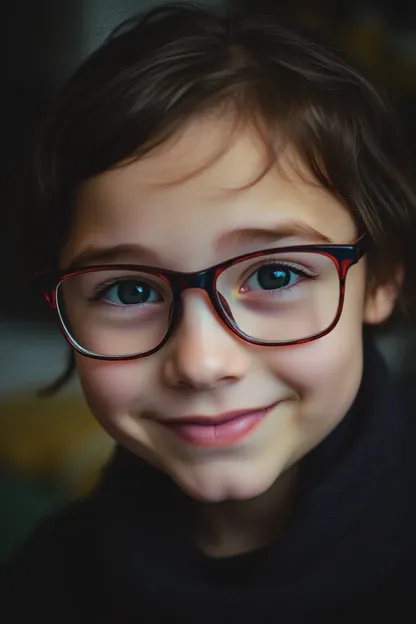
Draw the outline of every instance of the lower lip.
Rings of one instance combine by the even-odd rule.
[[[236,418],[218,425],[178,424],[165,425],[179,437],[189,443],[199,446],[207,446],[214,447],[229,446],[241,440],[250,434],[262,421],[271,409],[276,406],[264,409],[258,412],[253,412]]]

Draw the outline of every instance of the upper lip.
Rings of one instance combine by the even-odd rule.
[[[168,425],[183,424],[193,424],[210,426],[215,425],[219,425],[244,416],[269,410],[275,406],[278,403],[276,402],[271,405],[243,410],[235,410],[212,416],[200,415],[192,415],[184,417],[171,419],[163,421],[163,424]]]

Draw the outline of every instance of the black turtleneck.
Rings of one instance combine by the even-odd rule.
[[[413,586],[416,582],[416,418],[410,391],[393,378],[369,337],[364,338],[364,373],[358,396],[344,419],[300,464],[300,482],[291,524],[286,534],[276,542],[253,553],[212,560],[193,545],[190,501],[169,478],[120,447],[103,476],[101,485],[91,497],[44,523],[16,562],[6,572],[2,585],[8,610],[5,622],[23,622],[28,616],[41,618],[43,622],[75,623],[174,622],[182,623],[245,622],[351,623],[356,622],[416,623],[416,603]]]

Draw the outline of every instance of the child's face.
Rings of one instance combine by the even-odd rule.
[[[191,497],[201,500],[249,499],[264,492],[284,471],[317,445],[343,417],[357,394],[362,371],[362,322],[380,322],[390,315],[395,300],[390,288],[380,288],[369,298],[365,299],[365,263],[362,259],[348,274],[344,311],[336,328],[326,337],[300,346],[264,347],[251,345],[233,334],[222,324],[202,291],[190,290],[183,297],[184,314],[176,333],[160,351],[142,359],[117,362],[99,361],[77,355],[77,364],[85,394],[95,416],[112,437],[148,461],[164,469]],[[296,234],[277,242],[247,241],[229,233],[244,228],[265,229],[296,222],[310,227],[335,243],[352,243],[358,235],[350,213],[310,179],[305,181],[292,169],[290,149],[281,156],[281,169],[272,168],[262,180],[250,186],[264,167],[266,157],[260,141],[249,130],[237,129],[231,140],[229,122],[206,119],[188,127],[181,136],[145,158],[102,175],[84,185],[80,192],[73,230],[62,256],[62,267],[87,248],[126,244],[146,246],[158,257],[157,267],[187,272],[200,270],[244,253],[283,245],[315,243],[307,234]],[[277,404],[247,437],[231,445],[212,447],[198,446],[183,440],[157,421],[197,415],[215,416],[230,411],[260,408]],[[116,259],[121,263],[154,264],[138,250]],[[226,152],[207,167],[196,172],[223,146],[228,141]]]

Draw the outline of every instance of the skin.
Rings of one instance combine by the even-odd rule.
[[[115,440],[168,473],[177,484],[196,501],[200,520],[197,540],[205,551],[216,556],[250,550],[271,539],[279,518],[283,517],[296,481],[296,463],[339,423],[355,399],[362,375],[362,323],[381,323],[394,309],[396,293],[389,284],[366,292],[366,260],[361,260],[348,274],[344,310],[337,327],[326,337],[303,345],[271,348],[251,345],[230,332],[219,319],[202,291],[190,290],[183,295],[184,314],[176,333],[160,351],[143,359],[121,362],[97,361],[77,354],[77,365],[85,396],[95,417]],[[249,241],[229,234],[239,228],[269,228],[295,221],[310,227],[335,243],[352,243],[358,235],[350,213],[314,181],[289,147],[282,151],[279,161],[259,182],[253,183],[265,166],[265,150],[257,135],[247,127],[232,128],[231,121],[206,117],[188,125],[180,135],[146,157],[100,175],[84,184],[79,192],[72,231],[60,261],[64,268],[88,248],[126,244],[145,244],[157,258],[134,252],[114,257],[114,262],[143,263],[180,271],[197,271],[244,253],[283,245],[315,243],[312,235],[296,233],[278,241],[262,239]],[[160,417],[171,418],[200,414],[214,415],[233,410],[262,407],[278,401],[278,405],[245,440],[224,448],[201,448],[185,443],[157,422]]]

